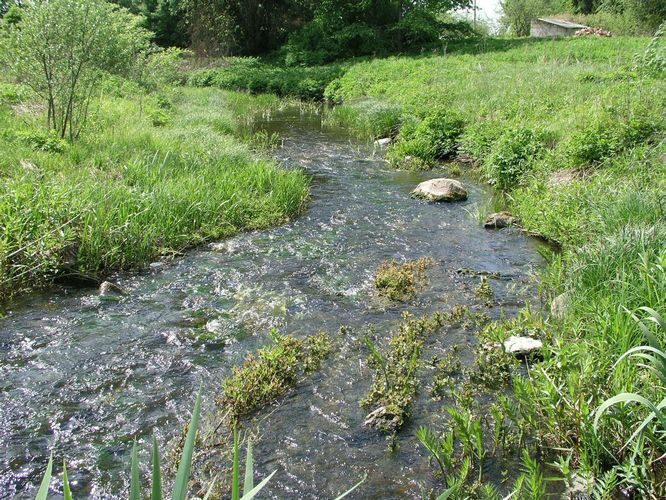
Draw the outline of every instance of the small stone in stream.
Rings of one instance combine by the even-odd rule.
[[[367,415],[365,418],[364,425],[387,431],[394,431],[397,429],[400,419],[398,415],[391,415],[385,406],[381,406]]]
[[[375,140],[374,143],[377,146],[381,147],[385,147],[391,144],[392,143],[392,139],[390,138],[382,138]]]
[[[99,290],[99,296],[106,296],[114,294],[123,295],[127,293],[119,286],[109,281],[105,281],[100,284]]]
[[[149,264],[149,268],[153,271],[157,271],[161,270],[164,266],[165,265],[161,262],[153,262]]]
[[[504,341],[504,348],[505,352],[519,356],[523,356],[542,349],[543,345],[541,341],[530,337],[516,336],[511,336]]]
[[[214,319],[207,322],[204,328],[210,333],[218,334],[222,331],[224,326],[222,322],[218,319]]]
[[[467,192],[459,181],[453,179],[439,178],[430,180],[420,183],[411,193],[413,197],[424,199],[431,202],[448,201],[455,201],[466,200],[468,196]]]
[[[570,303],[570,299],[568,293],[562,293],[553,299],[551,306],[551,315],[555,318],[562,321],[565,317],[569,308]]]
[[[512,226],[516,224],[516,218],[510,213],[505,211],[501,211],[503,212],[494,213],[488,216],[484,223],[484,227],[488,229],[499,229],[508,227]]]

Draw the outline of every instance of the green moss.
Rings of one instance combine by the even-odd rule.
[[[419,288],[426,282],[425,270],[432,263],[432,259],[424,257],[417,260],[408,261],[403,263],[399,263],[395,261],[387,261],[380,264],[375,276],[374,285],[380,296],[386,297],[392,300],[401,301],[408,301],[413,299],[416,295]]]
[[[233,374],[224,381],[222,387],[222,394],[218,400],[218,404],[222,412],[229,415],[231,422],[236,422],[242,417],[272,402],[284,394],[304,376],[318,369],[321,363],[329,354],[331,350],[330,340],[324,332],[302,340],[289,336],[280,335],[274,331],[272,337],[274,344],[261,349],[255,354],[249,354],[243,365],[234,369]]]

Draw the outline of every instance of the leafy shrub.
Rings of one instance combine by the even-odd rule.
[[[502,132],[499,124],[495,122],[480,121],[470,125],[465,129],[460,138],[460,150],[476,159],[483,160],[490,154],[493,145]]]
[[[187,81],[190,85],[200,87],[213,86],[228,90],[241,91],[248,91],[252,93],[272,93],[282,96],[290,96],[302,99],[319,100],[323,99],[325,90],[328,84],[342,74],[342,70],[339,66],[313,67],[304,68],[298,67],[285,67],[273,66],[261,63],[254,58],[234,58],[229,65],[222,68],[201,70],[192,74]]]
[[[0,83],[0,105],[16,104],[22,101],[24,96],[25,90],[21,86],[12,84],[4,83]]]
[[[17,133],[18,138],[23,142],[36,150],[51,153],[61,153],[66,150],[68,145],[66,141],[58,137],[57,133],[53,130],[48,130],[34,129],[36,130],[24,131]]]
[[[635,56],[635,68],[643,73],[655,76],[659,76],[666,73],[666,21],[660,27],[644,52]]]
[[[493,145],[489,155],[483,165],[484,174],[490,183],[503,190],[507,190],[515,187],[524,173],[528,171],[543,151],[543,143],[540,135],[529,129],[518,127],[506,130]]]
[[[634,118],[622,124],[610,119],[600,119],[593,122],[572,135],[567,143],[565,150],[566,157],[572,166],[586,166],[599,164],[612,158],[619,153],[638,144],[648,141],[656,131],[657,127],[646,119]]]
[[[457,152],[457,142],[464,129],[464,122],[458,114],[447,110],[438,110],[426,116],[419,124],[408,123],[404,125],[400,133],[398,142],[389,150],[388,160],[395,165],[403,164],[406,158],[413,157],[418,159],[427,165],[431,165],[435,160],[449,157]]]

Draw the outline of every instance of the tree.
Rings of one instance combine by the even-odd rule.
[[[88,106],[93,92],[103,73],[129,74],[133,64],[149,47],[150,33],[140,27],[142,20],[123,9],[101,0],[50,0],[25,8],[20,22],[12,28],[1,50],[4,61],[16,79],[33,89],[37,95],[45,100],[47,107],[47,125],[62,138],[76,139],[85,123],[88,115]]]

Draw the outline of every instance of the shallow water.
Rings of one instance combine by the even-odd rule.
[[[260,126],[286,139],[277,155],[287,166],[300,166],[313,176],[311,208],[295,222],[272,230],[249,233],[193,251],[171,264],[154,266],[149,273],[117,279],[130,293],[121,299],[100,298],[96,291],[62,287],[16,301],[0,326],[0,496],[33,497],[52,448],[58,460],[65,455],[76,497],[123,498],[129,451],[135,437],[146,447],[153,429],[163,443],[179,434],[189,415],[198,386],[204,385],[205,411],[212,412],[221,381],[250,352],[269,342],[268,332],[272,327],[299,337],[327,330],[335,339],[336,350],[317,373],[303,382],[276,406],[260,412],[251,423],[262,432],[256,447],[256,469],[259,476],[279,470],[263,496],[277,498],[331,498],[368,475],[355,498],[420,498],[422,489],[436,487],[432,467],[412,436],[420,424],[437,424],[442,403],[431,400],[425,387],[414,408],[414,418],[401,430],[397,452],[388,453],[385,436],[362,426],[365,414],[358,403],[370,386],[372,373],[365,364],[366,354],[358,339],[374,324],[381,345],[406,309],[419,315],[448,310],[456,304],[474,305],[478,274],[455,272],[464,269],[490,274],[498,305],[485,311],[493,317],[515,313],[535,291],[531,273],[542,264],[536,242],[515,231],[485,231],[470,213],[491,196],[486,188],[468,179],[469,201],[451,204],[426,204],[408,197],[415,184],[436,174],[392,171],[368,146],[357,143],[342,131],[321,128],[320,116],[292,109],[277,113]],[[429,282],[414,304],[387,305],[372,295],[372,276],[382,259],[410,259],[429,255],[435,261],[428,271]],[[446,329],[426,342],[425,358],[458,344],[464,361],[473,359],[474,334],[460,329]],[[199,335],[205,322],[217,338],[202,339]],[[351,330],[346,336],[337,332],[343,324]]]

